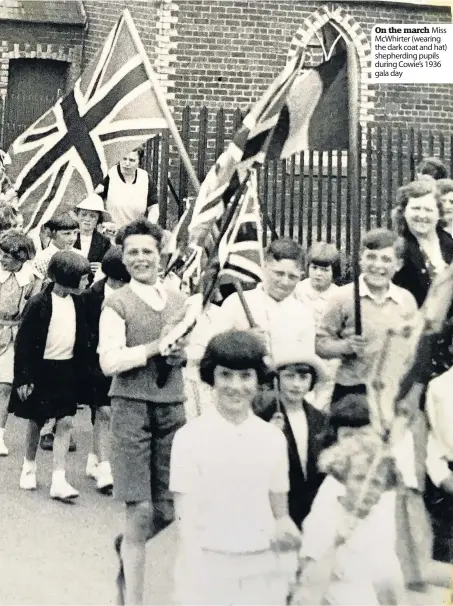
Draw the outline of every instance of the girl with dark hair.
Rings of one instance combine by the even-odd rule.
[[[90,405],[92,415],[93,435],[93,446],[88,456],[86,471],[86,475],[96,480],[97,489],[103,493],[109,493],[113,486],[113,480],[110,463],[110,399],[108,395],[111,384],[111,378],[104,375],[100,367],[99,356],[97,351],[99,342],[99,323],[102,307],[106,297],[123,286],[130,281],[130,277],[122,261],[122,247],[113,247],[108,250],[103,259],[101,267],[105,277],[83,292],[82,297],[85,306],[86,320],[89,332],[89,359],[86,365],[87,375],[84,387],[86,394],[84,401]]]
[[[84,376],[83,368],[87,359],[88,338],[82,300],[74,295],[79,292],[82,279],[89,274],[90,268],[88,261],[76,253],[69,251],[60,251],[51,258],[48,270],[52,283],[27,303],[17,335],[14,358],[14,386],[11,403],[15,415],[28,420],[24,461],[20,479],[20,489],[33,490],[37,489],[36,466],[36,456],[39,443],[40,429],[50,419],[56,419],[56,430],[53,447],[53,471],[50,497],[67,502],[79,496],[78,491],[69,484],[65,476],[66,461],[73,418],[77,412],[78,389]]]
[[[4,435],[8,414],[8,408],[13,379],[14,343],[21,315],[28,299],[39,292],[41,283],[35,276],[29,261],[34,257],[35,251],[33,243],[28,237],[19,232],[11,230],[0,235],[0,456],[8,456],[8,450],[4,441]]]
[[[215,407],[203,413],[177,432],[173,442],[170,472],[170,489],[174,494],[176,512],[181,540],[180,551],[176,566],[176,601],[182,604],[229,604],[233,606],[253,604],[284,604],[294,563],[290,555],[276,552],[296,550],[300,542],[298,530],[288,513],[288,458],[285,438],[279,429],[254,415],[250,406],[266,376],[265,345],[250,332],[233,330],[215,336],[209,343],[200,364],[200,377],[213,388]]]

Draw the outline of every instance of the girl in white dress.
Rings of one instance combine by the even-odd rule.
[[[8,408],[13,378],[14,348],[14,342],[22,312],[28,299],[39,292],[42,283],[34,274],[32,266],[29,262],[35,255],[34,245],[30,238],[17,231],[10,230],[0,234],[0,456],[7,456],[9,452],[4,440],[4,436],[8,413]]]

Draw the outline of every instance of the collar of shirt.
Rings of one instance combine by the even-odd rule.
[[[153,285],[144,284],[132,279],[129,284],[130,289],[155,311],[162,311],[167,303],[167,295],[164,287],[161,281],[158,281]]]
[[[383,300],[391,299],[395,302],[399,304],[404,304],[401,294],[397,286],[390,282],[389,287],[383,298]],[[381,299],[375,296],[370,290],[368,286],[365,281],[364,277],[361,275],[359,278],[359,291],[360,297],[366,297],[371,299],[375,301],[380,301]]]
[[[106,281],[104,288],[104,298],[105,298],[113,292],[114,292],[114,289],[109,286]]]
[[[250,410],[247,416],[241,423],[237,424],[231,422],[224,418],[214,405],[208,413],[212,416],[212,421],[216,424],[219,429],[225,431],[229,432],[230,434],[239,435],[250,426],[253,422],[255,416]]]
[[[273,298],[266,292],[262,283],[259,283],[256,288],[257,291],[262,293],[267,301],[269,301],[272,305],[277,306],[279,306],[286,303],[290,301],[294,301],[298,300],[296,299],[294,291],[288,296],[282,300],[278,301]]]
[[[3,284],[8,279],[10,275],[14,275],[18,283],[21,288],[29,284],[31,280],[34,275],[31,267],[25,262],[21,269],[17,272],[10,272],[6,271],[2,268],[0,268],[0,284]]]

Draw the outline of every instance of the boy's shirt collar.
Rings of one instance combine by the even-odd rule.
[[[403,304],[404,302],[399,289],[393,282],[390,282],[387,291],[383,296],[383,300],[391,299],[398,304]],[[361,274],[359,277],[359,293],[360,297],[367,297],[371,299],[377,301],[381,298],[376,297],[370,290],[363,276]]]

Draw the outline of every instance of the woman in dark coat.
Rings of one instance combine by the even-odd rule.
[[[394,276],[394,283],[410,291],[414,296],[420,308],[426,297],[433,278],[453,261],[453,238],[443,228],[443,208],[440,201],[435,180],[419,180],[402,187],[398,191],[398,206],[395,214],[396,228],[404,240],[405,247],[402,267]]]
[[[105,212],[102,198],[96,194],[92,194],[75,207],[79,224],[79,232],[73,247],[81,251],[82,255],[90,261],[91,272],[90,283],[92,283],[96,272],[99,271],[102,260],[111,246],[111,241],[97,230],[97,226],[104,221],[109,220],[109,215]]]

